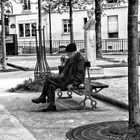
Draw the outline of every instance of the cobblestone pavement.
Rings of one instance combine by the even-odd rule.
[[[73,128],[83,125],[100,122],[106,121],[110,121],[127,120],[128,118],[128,112],[101,102],[99,100],[97,107],[98,107],[98,111],[91,110],[90,108],[90,104],[91,103],[87,102],[87,109],[83,110],[79,109],[78,103],[83,98],[76,95],[74,95],[73,99],[69,100],[56,100],[57,110],[59,111],[50,113],[45,112],[41,112],[42,109],[48,105],[46,104],[41,104],[37,105],[32,103],[31,100],[34,97],[38,97],[40,93],[30,92],[31,93],[23,91],[25,92],[12,93],[6,92],[6,89],[10,88],[14,86],[18,83],[22,82],[22,80],[27,78],[33,74],[33,72],[25,72],[17,71],[19,72],[14,72],[7,74],[7,73],[2,77],[6,80],[0,80],[0,84],[3,85],[0,91],[1,91],[0,98],[0,104],[2,104],[8,111],[11,116],[11,117],[15,117],[19,122],[19,123],[23,125],[22,130],[23,128],[29,131],[28,134],[26,131],[27,136],[29,135],[34,137],[31,139],[42,140],[66,140],[66,135],[65,137],[66,132]],[[125,78],[115,78],[113,79],[101,79],[97,81],[99,81],[108,84],[110,84],[108,89],[103,90],[101,93],[113,98],[122,99],[124,96],[123,100],[126,101],[127,99],[126,95],[127,93],[127,85],[126,87],[127,79]],[[9,135],[10,135],[8,140],[15,140],[17,139],[11,139],[11,136],[15,138],[15,135],[9,131]],[[24,139],[22,134],[20,132],[22,140],[28,140],[26,138]],[[0,73],[0,78],[2,74],[3,73]],[[8,139],[1,139],[3,140],[7,140]],[[9,128],[10,126],[6,127]],[[125,93],[124,95],[122,94]]]
[[[46,104],[33,104],[30,100],[34,97],[38,97],[40,93],[36,92],[29,92],[23,91],[16,93],[10,93],[6,91],[8,89],[16,85],[26,79],[33,76],[33,71],[18,71],[14,72],[10,72],[0,73],[0,104],[4,106],[4,108],[8,111],[10,116],[15,118],[21,125],[23,130],[29,130],[24,134],[30,135],[30,138],[38,140],[67,140],[65,135],[67,131],[78,126],[94,123],[106,121],[128,120],[128,111],[124,110],[111,106],[100,101],[98,101],[98,111],[92,110],[89,108],[91,103],[87,102],[87,107],[85,110],[81,110],[78,105],[78,103],[83,98],[74,94],[74,96],[72,99],[64,100],[60,100],[56,99],[57,112],[51,112],[49,113],[45,112],[41,112],[41,108],[42,109],[48,105]],[[126,102],[128,101],[127,96],[127,76],[122,78],[99,79],[97,81],[105,83],[109,85],[109,88],[102,90],[101,94]],[[0,133],[5,139],[1,140],[6,140],[8,134],[8,140],[19,140],[14,138],[15,136],[12,131],[4,131],[8,133]],[[127,74],[126,69],[117,68],[115,69],[106,69],[105,73],[106,71],[110,76],[111,72],[118,73],[123,73]],[[18,60],[13,57],[16,61],[10,61],[13,63],[20,63],[21,65],[26,64],[27,60],[23,63],[23,62]],[[1,123],[6,124],[7,120],[6,121],[0,114],[0,119],[5,121],[0,121],[0,126]],[[13,130],[12,126],[7,124],[6,129]],[[25,136],[20,133],[22,140],[27,140],[27,137],[22,138]],[[34,60],[29,62],[27,66],[31,66]],[[5,130],[5,127],[2,127],[2,130]],[[52,60],[49,61],[52,62]]]
[[[66,135],[65,137],[66,132],[73,128],[87,124],[101,122],[110,121],[127,120],[128,118],[128,112],[103,103],[98,101],[98,111],[95,111],[88,108],[84,110],[78,109],[77,101],[81,101],[81,97],[74,96],[72,100],[56,100],[57,110],[57,112],[52,112],[50,113],[46,112],[42,112],[40,111],[48,105],[46,104],[41,104],[37,105],[30,102],[31,98],[39,96],[39,93],[6,93],[6,92],[2,94],[4,95],[0,95],[0,103],[5,106],[6,110],[7,109],[13,118],[14,116],[24,127],[24,128],[28,130],[33,137],[37,140],[66,140]],[[87,106],[89,105],[88,103]],[[12,139],[7,139],[10,140]]]
[[[117,78],[105,79],[101,79],[97,81],[105,83],[109,85],[109,86],[110,87],[105,90],[101,91],[101,94],[107,96],[118,100],[123,102],[128,103],[128,78],[126,77],[122,77],[124,78]]]

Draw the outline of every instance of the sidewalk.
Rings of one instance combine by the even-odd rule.
[[[3,105],[0,105],[0,140],[37,140],[34,137],[22,124],[9,112],[8,111]]]
[[[13,101],[9,101],[11,99],[7,99],[9,103],[14,102],[16,98],[18,98],[21,112],[21,116],[13,114],[12,113],[10,109],[11,107],[6,106],[0,105],[0,123],[1,127],[0,132],[0,140],[66,140],[65,133],[72,128],[79,126],[84,125],[91,122],[93,123],[105,121],[124,120],[128,119],[128,115],[127,111],[122,110],[99,101],[98,102],[99,111],[73,111],[69,110],[65,111],[58,111],[54,113],[47,113],[37,112],[40,108],[40,106],[30,103],[29,100],[30,99],[34,96],[34,93],[31,93],[27,94],[24,98],[13,93],[14,94],[13,96],[11,92],[11,97],[17,96],[16,97]],[[106,67],[108,68],[104,68],[104,74],[98,75],[92,75],[91,78],[96,79],[108,78],[117,77],[126,77],[127,75],[127,67]],[[109,65],[113,65],[117,63],[115,62],[109,62],[105,60],[97,60],[97,64],[106,66]],[[33,77],[33,71],[29,71],[27,72],[23,71],[19,71],[17,72],[12,72],[16,74],[14,76],[15,80],[19,75],[15,73],[19,73],[21,75],[24,73],[28,74]],[[4,73],[2,73],[1,78],[4,78],[6,83],[6,76],[8,77],[7,79],[10,85],[10,79],[7,72]],[[58,61],[59,57],[58,58],[55,64],[51,59],[48,59],[48,63],[51,64],[51,67],[55,67],[55,66]],[[58,110],[62,107],[62,102],[58,101],[57,100]],[[31,63],[26,64],[33,67],[34,60],[32,60]],[[30,126],[27,122],[24,121],[28,121],[29,118],[29,122],[34,123]],[[25,66],[25,62],[22,61],[20,64]],[[0,81],[1,85],[6,85],[7,83],[3,84],[1,80]],[[17,107],[16,105],[15,110],[17,109],[19,112],[18,105]],[[20,63],[15,61],[14,65]],[[66,103],[65,104],[65,105],[69,107],[71,106]],[[53,70],[53,72],[58,72],[58,70]],[[75,96],[76,99],[79,100],[79,97]],[[30,131],[26,128],[31,127]],[[8,94],[10,93],[5,93],[5,96],[7,96],[6,94],[10,95]],[[27,113],[27,115],[22,113],[22,112]],[[11,80],[11,86],[12,84],[12,78]],[[38,125],[38,129],[36,128],[37,126],[36,125]],[[23,92],[22,96],[25,94]],[[4,98],[2,94],[1,96]],[[35,125],[35,127],[31,126]],[[57,57],[52,57],[55,58]]]
[[[24,56],[26,55],[22,55],[20,56],[9,56],[7,62],[8,63],[24,67],[24,68],[28,68],[33,70],[35,68],[36,64],[36,56],[34,55],[30,55]],[[104,55],[104,57],[103,55],[104,59],[98,59],[97,62],[97,66],[105,66],[110,67],[108,66],[113,65],[116,64],[114,65],[120,64],[118,65],[122,64],[123,60],[125,62],[127,62],[127,56],[125,55],[116,55],[118,56],[114,55],[116,56],[110,55]],[[58,68],[58,65],[60,65],[60,57],[62,56],[58,55],[51,55],[53,56],[47,55],[46,58],[48,64],[50,68],[53,68],[51,69],[56,68],[54,69]],[[13,69],[12,67],[8,67],[8,69]]]

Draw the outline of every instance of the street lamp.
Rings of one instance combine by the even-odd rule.
[[[12,12],[9,10],[10,9],[6,10],[5,22],[6,28],[6,34],[9,34],[9,14]]]

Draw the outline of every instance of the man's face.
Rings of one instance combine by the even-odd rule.
[[[72,55],[72,52],[67,52],[67,55],[70,59]]]

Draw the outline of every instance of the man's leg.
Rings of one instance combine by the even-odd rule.
[[[49,82],[47,81],[49,81],[49,77],[48,76],[45,80],[43,87],[43,89],[41,95],[37,98],[35,98],[31,100],[33,103],[38,103],[36,104],[42,103],[46,103],[46,97],[47,95]]]
[[[56,111],[55,98],[55,91],[57,87],[57,86],[52,83],[50,83],[47,90],[48,91],[47,94],[47,103],[49,103],[48,107],[42,110],[45,111]]]
[[[52,76],[50,77],[51,76],[47,77],[44,84],[43,89],[41,94],[38,98],[32,99],[32,102],[37,103],[46,103],[46,95],[48,97],[47,101],[48,103],[52,103],[52,105],[55,101],[55,90],[59,87],[60,87],[62,81],[58,78]]]

